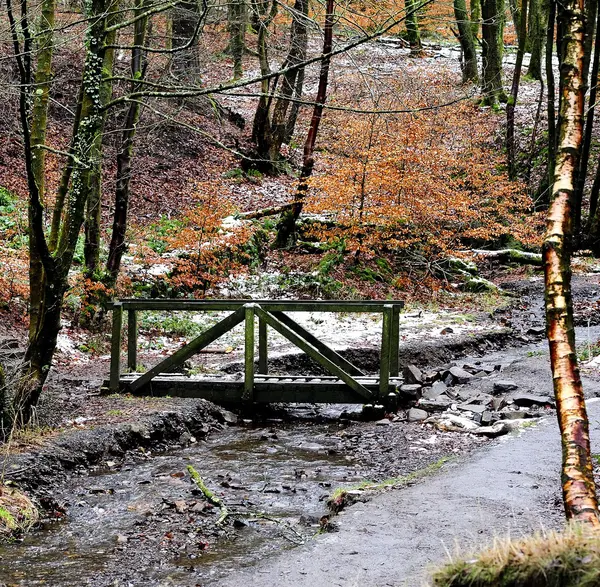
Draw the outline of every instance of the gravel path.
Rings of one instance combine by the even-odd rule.
[[[276,585],[300,587],[368,585],[372,587],[395,586],[413,587],[426,584],[428,568],[445,560],[448,552],[454,552],[457,546],[469,549],[483,546],[499,535],[519,535],[541,527],[560,527],[562,520],[559,474],[561,448],[557,424],[554,418],[546,418],[534,426],[523,429],[520,433],[505,437],[491,447],[465,460],[448,464],[436,475],[405,489],[387,492],[364,504],[356,504],[336,518],[341,531],[323,536],[301,548],[283,553],[256,566],[233,572],[228,578],[218,580],[219,587],[266,586]],[[504,369],[506,376],[541,393],[551,393],[551,381],[546,346],[541,344],[536,347],[514,351],[513,362]],[[593,448],[600,443],[600,400],[592,399],[589,404]],[[590,397],[600,393],[600,383],[584,377],[586,391]],[[506,351],[498,355],[506,362]],[[580,332],[578,340],[585,340]]]

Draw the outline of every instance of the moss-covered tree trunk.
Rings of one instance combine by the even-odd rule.
[[[465,0],[454,0],[454,13],[459,33],[458,36],[463,56],[463,67],[462,71],[463,77],[463,83],[478,81],[478,72],[477,57],[471,22],[468,15]]]
[[[56,0],[43,0],[41,4],[41,12],[38,27],[36,46],[37,63],[35,77],[35,87],[31,117],[31,123],[32,169],[39,192],[42,203],[45,199],[45,157],[46,151],[41,147],[45,145],[46,139],[49,95],[52,79],[52,64],[54,48],[54,28],[56,5]],[[29,313],[30,323],[29,328],[31,334],[36,331],[41,302],[41,292],[37,286],[43,278],[43,265],[36,246],[35,237],[31,228],[31,217],[29,217],[30,234],[29,249],[29,272],[30,280]]]
[[[482,0],[482,74],[481,79],[482,83],[483,105],[496,106],[499,101],[506,101],[507,97],[503,89],[502,76],[502,68],[504,17],[504,0]]]
[[[470,17],[472,33],[472,36],[474,40],[478,39],[480,33],[481,17],[481,0],[470,0]]]
[[[531,79],[542,80],[542,61],[546,37],[546,31],[547,11],[543,10],[542,4],[542,0],[530,0],[530,6],[529,29],[528,39],[530,43],[531,55],[527,74]]]
[[[576,356],[571,287],[570,259],[572,250],[574,205],[576,205],[574,181],[583,134],[584,81],[583,76],[583,46],[584,18],[582,0],[565,0],[563,7],[560,72],[562,96],[558,129],[559,141],[556,153],[555,176],[543,250],[545,278],[547,334],[549,343],[552,372],[563,451],[562,482],[564,505],[567,518],[588,524],[595,529],[600,529],[600,524],[590,447],[588,422],[582,386]]]
[[[418,14],[419,0],[405,0],[406,20],[406,26],[407,36],[411,52],[411,56],[422,56],[422,45],[418,20]]]
[[[17,384],[12,404],[16,422],[22,424],[29,422],[34,413],[53,359],[59,330],[63,298],[68,285],[68,276],[82,224],[92,165],[91,152],[102,122],[101,84],[107,5],[106,0],[92,0],[84,5],[88,25],[85,48],[85,60],[81,93],[80,116],[72,146],[73,163],[69,190],[55,250],[51,251],[46,240],[44,229],[43,207],[33,168],[28,106],[28,69],[23,57],[30,51],[26,46],[30,36],[27,24],[21,19],[21,33],[25,40],[24,47],[20,47],[18,29],[13,17],[10,1],[7,5],[13,33],[13,43],[16,61],[19,66],[21,80],[20,97],[20,117],[23,134],[25,158],[29,191],[29,212],[31,220],[31,228],[37,252],[44,266],[43,278],[36,285],[41,292],[41,304],[36,329],[30,335],[20,380]],[[27,6],[24,0],[20,7]]]
[[[247,8],[245,0],[229,0],[228,5],[228,27],[230,39],[226,52],[232,56],[233,62],[233,79],[237,80],[241,78],[243,73],[243,65],[242,61],[246,45],[245,39],[248,16]]]

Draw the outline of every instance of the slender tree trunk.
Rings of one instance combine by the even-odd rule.
[[[45,150],[41,148],[35,148],[45,145],[48,115],[48,106],[50,87],[52,79],[52,64],[54,45],[54,28],[56,5],[55,0],[43,0],[41,6],[41,13],[38,26],[37,45],[37,64],[35,76],[35,83],[36,89],[33,93],[33,103],[31,119],[31,145],[34,150],[32,154],[33,173],[37,184],[41,201],[45,201]],[[38,285],[43,278],[43,266],[31,227],[31,216],[29,215],[30,240],[29,245],[29,268],[30,288],[29,303],[30,333],[34,333],[37,327],[41,302],[41,293]]]
[[[480,33],[481,19],[481,0],[470,0],[470,17],[472,33],[472,36],[474,40],[478,39]]]
[[[525,48],[525,44],[527,23],[527,12],[528,4],[527,0],[522,0],[520,12],[520,20],[519,27],[520,31],[518,48],[510,95],[507,105],[507,125],[506,144],[508,159],[508,163],[509,177],[514,180],[517,176],[516,161],[515,126],[515,111],[517,100],[523,60]]]
[[[594,122],[595,107],[597,96],[597,83],[600,64],[600,11],[597,11],[596,18],[596,34],[594,46],[594,55],[591,73],[591,84],[587,110],[585,119],[584,134],[580,163],[577,175],[576,194],[576,202],[579,212],[576,216],[575,227],[579,226],[581,221],[581,211],[588,169]],[[590,197],[590,205],[588,221],[586,232],[589,232],[590,221],[595,214],[598,198],[598,192]]]
[[[106,285],[111,288],[115,285],[120,269],[122,257],[126,249],[126,234],[131,174],[131,167],[136,129],[142,107],[139,101],[130,103],[124,123],[121,144],[117,158],[117,166],[115,200],[115,207],[112,233],[106,269]],[[141,19],[135,24],[134,39],[134,47],[131,59],[131,78],[143,80],[145,70],[144,55],[140,47],[144,46],[148,23],[147,19]],[[137,0],[137,5],[144,11],[144,0]],[[133,82],[132,93],[140,88],[140,84]]]
[[[542,81],[542,69],[541,64],[545,43],[546,15],[542,9],[541,0],[530,0],[530,29],[528,37],[531,45],[531,56],[527,74],[529,78]]]
[[[419,0],[405,0],[406,20],[406,24],[407,36],[411,52],[411,56],[417,57],[422,55],[422,45],[418,21],[417,9],[419,4]]]
[[[550,356],[563,451],[562,481],[564,505],[567,518],[585,523],[598,530],[600,525],[589,439],[588,421],[576,354],[572,304],[570,258],[572,250],[574,205],[576,205],[574,179],[578,163],[578,155],[582,142],[584,97],[583,92],[583,45],[584,19],[581,0],[566,0],[564,7],[561,71],[562,98],[559,125],[560,141],[556,152],[555,179],[543,250],[545,277],[547,333],[550,349]]]
[[[509,4],[509,7],[514,26],[517,39],[517,45],[519,45],[521,36],[521,30],[520,26],[521,20],[521,10],[518,3],[518,0],[508,0]]]
[[[233,58],[233,79],[236,80],[241,78],[243,74],[243,67],[242,60],[246,45],[245,38],[248,16],[246,4],[245,0],[229,0],[228,5],[228,26],[230,39],[227,51]]]
[[[320,73],[318,89],[308,134],[305,142],[303,158],[303,165],[292,209],[281,216],[279,223],[275,246],[279,248],[286,248],[294,245],[296,240],[296,223],[301,213],[308,188],[308,180],[312,174],[314,166],[314,150],[327,93],[331,54],[333,43],[333,29],[335,13],[335,5],[334,0],[327,0],[327,4],[324,32],[323,56]]]
[[[463,83],[474,82],[478,82],[478,76],[477,57],[471,23],[468,16],[465,0],[454,0],[454,13],[459,33],[458,37],[462,52],[464,61],[463,66]]]
[[[86,273],[86,277],[93,278],[99,268],[101,236],[101,210],[102,188],[102,158],[103,134],[106,117],[106,110],[102,115],[100,127],[93,144],[91,157],[92,161],[92,169],[89,182],[89,193],[86,203],[86,216],[84,226],[85,233],[84,254]],[[115,51],[111,46],[104,51],[103,62],[104,76],[110,78],[113,74]],[[104,80],[102,84],[100,98],[103,104],[108,103],[112,96],[112,81]],[[109,9],[112,15],[107,21],[107,25],[117,24],[119,1],[115,0],[110,5]],[[109,46],[114,44],[116,40],[116,30],[106,36],[105,44]]]
[[[503,30],[504,26],[504,0],[482,0],[482,81],[483,105],[496,106],[499,101],[506,101],[507,97],[503,89],[502,80]]]

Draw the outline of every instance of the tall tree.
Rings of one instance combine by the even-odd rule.
[[[581,380],[577,363],[573,317],[570,261],[573,242],[573,220],[576,203],[574,182],[583,135],[584,93],[584,18],[582,0],[566,0],[560,5],[561,38],[560,81],[561,93],[558,133],[560,138],[556,152],[555,173],[543,251],[545,278],[547,332],[558,417],[562,441],[562,482],[565,511],[568,518],[588,524],[596,529],[600,529],[600,522],[589,440],[589,428]]]
[[[496,106],[500,100],[504,102],[507,98],[503,88],[502,71],[504,16],[505,5],[503,0],[482,0],[482,76],[481,76],[483,99],[483,105]]]
[[[302,210],[308,188],[308,180],[312,174],[314,166],[314,150],[327,94],[331,56],[333,45],[333,31],[335,11],[335,5],[334,0],[327,0],[324,31],[324,39],[318,89],[310,125],[304,147],[303,164],[297,189],[291,209],[282,214],[278,225],[276,241],[276,246],[280,248],[293,246],[296,241],[296,224]]]
[[[405,0],[406,20],[406,25],[407,35],[411,52],[411,56],[418,56],[422,55],[422,44],[418,20],[418,8],[419,0]]]
[[[478,76],[477,55],[476,51],[472,25],[467,12],[466,0],[454,0],[453,4],[454,8],[454,14],[458,29],[458,37],[462,52],[463,60],[462,67],[463,83],[478,81]]]

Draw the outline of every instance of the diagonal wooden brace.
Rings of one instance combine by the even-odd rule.
[[[308,355],[332,374],[336,376],[357,393],[369,401],[373,398],[373,394],[366,388],[340,367],[324,355],[317,349],[298,334],[270,313],[263,310],[260,306],[256,306],[254,310],[257,316],[263,320],[270,326],[302,350]]]
[[[241,308],[236,311],[203,333],[186,345],[138,378],[129,385],[129,390],[133,392],[148,384],[154,377],[160,373],[167,373],[180,366],[189,358],[219,338],[245,319],[245,309]]]
[[[326,357],[343,369],[350,375],[364,376],[365,374],[357,367],[334,350],[321,341],[291,318],[282,312],[275,311],[271,314],[313,346]]]

